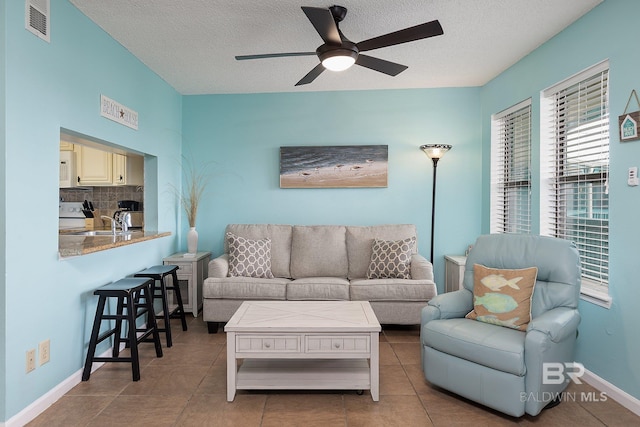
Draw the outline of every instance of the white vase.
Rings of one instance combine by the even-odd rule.
[[[198,242],[198,233],[195,228],[196,227],[190,227],[190,229],[188,233],[187,234],[187,249],[188,253],[194,254],[197,252]]]

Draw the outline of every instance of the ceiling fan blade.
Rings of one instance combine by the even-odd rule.
[[[305,14],[321,37],[325,43],[337,45],[341,45],[341,38],[339,34],[337,26],[331,13],[328,9],[309,7],[304,7],[303,5],[302,9]]]
[[[320,63],[299,81],[297,82],[295,86],[305,85],[310,83],[314,81],[325,69],[323,65]]]
[[[392,76],[395,76],[408,68],[407,66],[362,54],[359,54],[355,64]]]
[[[317,52],[292,52],[290,53],[277,53],[267,54],[247,55],[243,55],[235,56],[236,61],[237,60],[263,59],[268,58],[287,57],[304,56],[315,56]]]
[[[414,41],[444,34],[443,30],[438,20],[434,20],[429,22],[373,38],[357,43],[357,47],[359,51],[366,51]]]

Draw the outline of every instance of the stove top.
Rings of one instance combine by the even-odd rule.
[[[80,218],[84,219],[85,217],[83,210],[83,202],[59,202],[59,218]]]
[[[59,202],[59,229],[76,229],[85,227],[85,215],[83,212],[83,202]]]

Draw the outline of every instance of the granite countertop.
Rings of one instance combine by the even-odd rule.
[[[128,235],[107,235],[91,236],[72,234],[84,231],[92,231],[90,230],[60,230],[59,235],[59,257],[63,258],[79,256],[123,246],[163,237],[170,236],[172,232],[166,232],[134,230]]]

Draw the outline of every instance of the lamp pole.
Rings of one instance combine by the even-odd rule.
[[[420,147],[423,151],[433,162],[433,175],[432,198],[431,227],[430,254],[430,260],[433,265],[434,259],[434,245],[435,223],[435,211],[436,189],[437,167],[438,161],[445,153],[451,149],[452,145],[438,144],[428,144]]]
[[[433,174],[432,197],[432,201],[431,224],[431,230],[430,253],[430,260],[433,265],[434,251],[434,242],[435,220],[435,207],[436,189],[437,165],[439,158],[432,158],[433,166]]]

